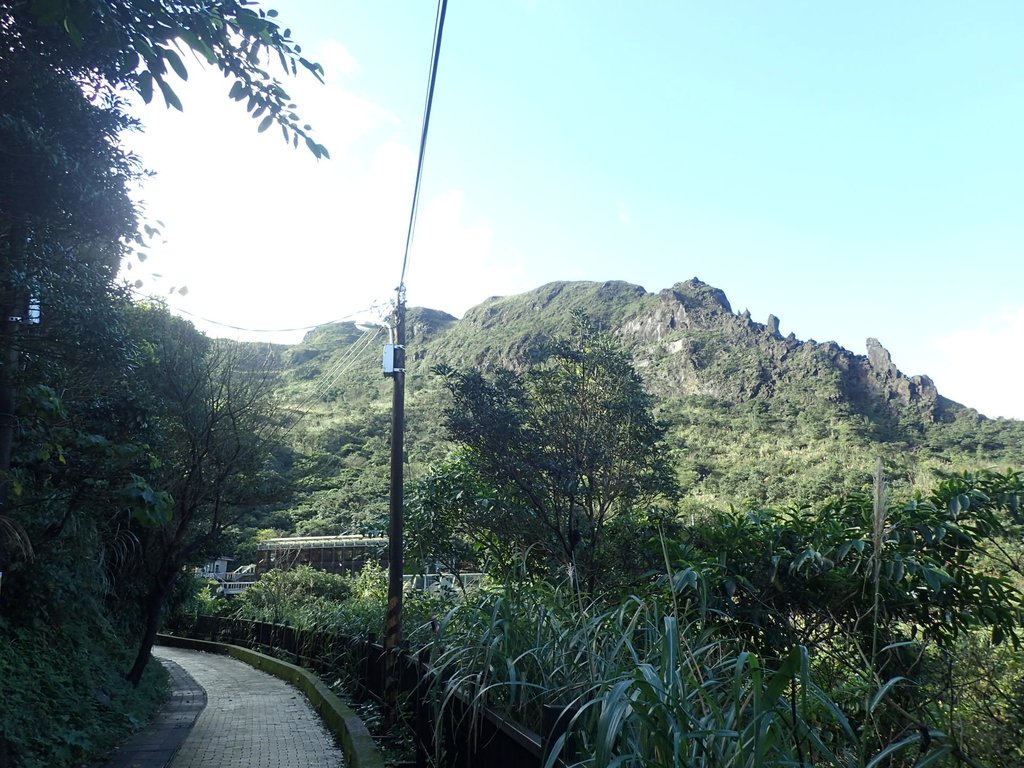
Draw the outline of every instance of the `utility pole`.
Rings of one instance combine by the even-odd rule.
[[[388,599],[385,633],[385,668],[386,672],[384,698],[386,727],[390,727],[396,721],[398,684],[398,656],[402,638],[402,607],[404,576],[404,500],[403,491],[405,358],[405,286],[398,286],[393,343],[385,349],[384,373],[394,379],[390,467],[390,495]]]
[[[398,284],[394,336],[384,355],[384,373],[394,378],[390,480],[389,566],[388,603],[385,632],[385,664],[384,727],[389,730],[397,721],[397,698],[399,683],[398,655],[402,639],[402,604],[404,580],[403,548],[403,517],[404,401],[406,365],[405,345],[406,341],[405,316],[405,278],[415,226],[432,101],[445,16],[447,0],[439,0],[417,168],[400,279]]]

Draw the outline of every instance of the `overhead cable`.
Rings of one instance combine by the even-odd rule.
[[[234,330],[255,333],[282,333],[312,330],[319,327],[341,323],[369,312],[378,310],[380,305],[376,303],[367,308],[355,311],[342,317],[308,326],[288,328],[266,329],[249,328],[230,324],[210,319],[176,306],[165,301],[162,297],[144,294],[132,288],[131,293],[142,299],[159,301],[172,310],[209,324]]]
[[[446,12],[447,0],[439,0],[438,10],[435,25],[434,41],[431,59],[427,93],[425,103],[418,157],[418,161],[408,228],[400,278],[398,289],[400,293],[404,293],[405,278],[415,227],[430,117],[433,97],[437,74],[443,29]]]
[[[354,366],[358,358],[370,345],[375,337],[383,330],[379,326],[365,330],[361,337],[351,344],[342,357],[331,366],[325,373],[321,374],[314,384],[311,392],[298,404],[290,409],[299,413],[292,423],[283,429],[282,435],[288,434],[295,429],[302,420],[311,412],[307,410],[315,401],[326,397],[331,387],[349,370]]]

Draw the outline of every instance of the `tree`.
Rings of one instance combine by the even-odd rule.
[[[251,440],[256,401],[243,399],[248,386],[211,343],[194,345],[205,363],[222,362],[225,369],[207,368],[206,386],[172,392],[152,372],[153,335],[140,338],[127,287],[118,283],[117,273],[138,232],[140,215],[127,192],[142,166],[119,146],[119,135],[135,125],[125,110],[123,91],[135,87],[148,101],[158,89],[168,105],[181,108],[168,77],[188,75],[178,53],[191,50],[232,78],[230,97],[245,102],[263,131],[276,121],[293,145],[302,139],[317,158],[328,156],[296,116],[287,93],[265,67],[265,56],[273,54],[292,75],[301,67],[320,75],[320,67],[302,59],[287,30],[277,29],[273,12],[257,11],[249,2],[183,3],[89,0],[0,0],[0,574],[0,641],[7,650],[4,695],[12,706],[0,708],[0,764],[8,756],[49,765],[81,763],[85,729],[117,736],[104,717],[107,704],[89,692],[119,690],[105,672],[126,666],[123,655],[141,624],[131,605],[161,605],[153,596],[171,564],[197,557],[235,510],[216,509],[265,487],[259,468],[260,442]],[[203,401],[222,417],[207,435],[224,447],[231,432],[256,449],[208,456],[191,487],[178,474],[182,432],[174,430],[173,394]],[[43,708],[55,716],[46,720],[31,696],[45,689],[53,694]],[[226,409],[216,397],[220,383],[239,396]],[[220,493],[189,493],[219,477],[225,483]],[[33,712],[31,730],[18,720],[18,710]],[[79,691],[62,684],[71,678],[82,684]],[[222,474],[227,463],[241,474]],[[227,383],[209,378],[228,372]],[[103,752],[102,740],[88,748]]]
[[[797,644],[815,649],[816,676],[882,746],[907,730],[935,725],[953,737],[962,695],[958,680],[975,678],[978,652],[965,668],[957,657],[984,641],[994,647],[1006,643],[1019,650],[1024,603],[1022,577],[1020,499],[1024,491],[1024,477],[1018,472],[981,472],[945,478],[929,493],[898,500],[887,499],[880,466],[873,493],[851,493],[811,508],[714,513],[690,526],[670,547],[676,592],[707,584],[700,601],[710,608],[705,615],[739,638],[742,644],[771,657],[782,657]],[[873,698],[884,685],[886,706],[873,712],[881,697]],[[987,716],[994,724],[1001,718],[992,709]],[[699,577],[686,583],[681,576],[693,573]]]
[[[182,107],[167,78],[171,71],[184,80],[188,74],[177,51],[188,49],[232,78],[231,98],[244,100],[263,131],[276,121],[293,145],[302,137],[315,156],[326,157],[328,152],[309,137],[309,126],[301,125],[284,88],[264,67],[263,59],[272,55],[290,75],[301,66],[319,78],[323,69],[300,56],[301,50],[275,22],[276,12],[259,10],[246,0],[209,3],[136,2],[113,4],[100,0],[42,0],[35,2],[0,0],[0,572],[4,571],[5,541],[20,542],[24,551],[31,551],[23,533],[6,513],[11,465],[15,458],[15,416],[20,388],[40,383],[27,377],[22,365],[25,353],[49,358],[50,363],[88,351],[108,357],[124,351],[124,337],[115,323],[94,321],[124,299],[116,285],[118,269],[136,235],[139,215],[126,190],[141,172],[138,160],[119,147],[118,135],[136,124],[126,113],[122,93],[127,86],[137,89],[148,102],[156,85],[169,106]],[[41,310],[43,330],[26,333],[25,322]]]
[[[483,568],[493,575],[507,578],[519,571],[522,561],[529,558],[520,544],[522,521],[517,513],[517,500],[504,497],[495,487],[480,476],[478,463],[473,460],[471,453],[463,451],[453,455],[420,481],[412,497],[407,522],[407,542],[412,555],[423,566],[430,566],[457,575],[463,571]]]
[[[117,301],[114,283],[122,251],[122,242],[136,231],[135,210],[128,197],[127,186],[138,174],[134,162],[115,147],[116,136],[131,123],[120,114],[92,105],[78,86],[31,59],[13,58],[0,71],[0,321],[0,506],[8,494],[7,474],[12,456],[17,388],[26,382],[25,371],[19,371],[22,351],[36,356],[36,367],[75,357],[84,327],[98,343],[96,349],[102,353],[120,347],[113,339],[118,324],[89,322]],[[43,313],[45,322],[25,333],[34,308]]]
[[[502,504],[506,515],[487,524],[496,532],[512,537],[523,546],[539,545],[553,562],[567,568],[581,586],[592,590],[599,582],[602,536],[607,522],[614,517],[631,514],[661,500],[674,501],[677,485],[660,443],[665,430],[653,417],[652,402],[627,353],[617,348],[609,336],[597,332],[587,316],[576,314],[571,337],[556,340],[548,351],[545,364],[523,372],[500,368],[489,378],[478,372],[437,368],[454,400],[445,412],[445,425],[451,440],[463,446],[476,473],[510,503]]]
[[[286,140],[296,145],[301,137],[316,158],[329,156],[325,148],[311,139],[309,126],[302,123],[282,83],[267,70],[267,59],[273,59],[287,75],[296,75],[300,66],[321,80],[323,67],[304,58],[289,29],[282,29],[276,21],[277,11],[260,9],[252,0],[226,0],[213,4],[196,0],[111,3],[104,0],[41,0],[34,2],[0,1],[0,68],[6,68],[13,60],[32,58],[65,80],[88,88],[111,109],[120,110],[118,91],[126,86],[137,90],[148,103],[157,88],[168,106],[182,110],[182,102],[167,79],[171,72],[184,81],[189,74],[180,54],[186,51],[218,69],[233,82],[229,97],[247,103],[247,110],[260,120],[259,131],[278,123]]]
[[[216,553],[229,527],[242,521],[250,510],[273,494],[272,440],[275,429],[270,400],[271,372],[257,360],[246,359],[246,347],[208,339],[191,325],[160,308],[140,308],[140,316],[148,331],[147,357],[138,370],[153,392],[147,417],[155,423],[154,437],[161,442],[150,447],[159,461],[151,478],[153,486],[169,496],[171,515],[162,524],[138,527],[142,555],[137,559],[133,581],[138,584],[143,629],[135,661],[127,678],[137,685],[147,663],[169,597],[185,565],[197,565]]]

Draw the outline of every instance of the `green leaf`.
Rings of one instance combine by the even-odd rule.
[[[870,760],[864,768],[874,768],[883,764],[890,756],[910,747],[915,746],[919,746],[921,742],[921,735],[917,734],[913,734],[889,745]],[[928,731],[929,738],[941,737],[945,734],[937,731]],[[929,759],[927,765],[934,761]],[[937,750],[944,754],[944,750]]]
[[[182,105],[174,90],[161,78],[156,78],[156,81],[161,91],[167,106],[175,108],[179,111],[183,111]]]
[[[185,42],[193,51],[198,53],[204,57],[209,64],[215,64],[217,60],[216,54],[205,41],[201,39],[188,29],[180,29],[178,33],[179,38]]]
[[[170,49],[160,49],[163,56],[170,64],[172,69],[178,76],[180,78],[187,81],[188,77],[188,73],[177,53]]]
[[[951,581],[950,576],[941,569],[925,566],[921,567],[921,573],[929,587],[934,592],[938,592],[942,590],[943,585]]]
[[[140,73],[138,81],[139,88],[139,92],[146,104],[151,103],[153,95],[153,76],[148,70]]]
[[[274,118],[273,114],[269,114],[263,118],[258,127],[258,132],[263,132],[267,130],[273,122]]]
[[[803,651],[802,646],[795,646],[791,651],[782,665],[772,676],[765,689],[766,707],[767,711],[774,708],[776,702],[783,693],[800,669]]]
[[[870,702],[868,708],[868,714],[873,713],[876,707],[886,696],[893,687],[900,682],[909,679],[902,676],[898,676],[890,679],[875,693]]]
[[[69,17],[65,17],[64,22],[64,27],[76,48],[82,48],[84,43],[83,37],[81,33]]]
[[[952,745],[946,744],[936,750],[931,752],[924,757],[920,759],[915,763],[914,768],[926,768],[940,760],[949,754],[952,750]]]
[[[229,98],[240,101],[246,98],[246,89],[244,83],[240,80],[236,80],[229,92]]]
[[[319,144],[315,144],[316,148],[314,152],[315,156],[319,159],[330,159],[329,153],[325,146]]]

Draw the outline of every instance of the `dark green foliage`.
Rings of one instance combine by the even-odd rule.
[[[0,700],[0,759],[27,766],[74,765],[108,750],[110,741],[141,724],[147,712],[146,697],[126,692],[123,676],[142,635],[149,586],[140,579],[152,557],[154,532],[181,522],[195,498],[180,478],[197,464],[183,460],[179,426],[196,414],[169,390],[175,379],[149,376],[159,340],[130,307],[127,288],[116,283],[121,261],[144,242],[127,188],[141,175],[139,163],[120,148],[119,133],[133,127],[120,93],[125,85],[137,87],[148,100],[155,84],[169,105],[178,102],[164,75],[186,73],[174,46],[177,40],[234,76],[252,100],[251,111],[269,113],[293,140],[302,137],[318,158],[327,152],[310,139],[286,104],[288,96],[262,68],[255,53],[275,52],[319,74],[319,67],[303,60],[265,12],[238,4],[111,4],[103,2],[0,2],[0,574]],[[205,462],[209,481],[223,466],[233,466],[232,483],[266,499],[280,483],[279,467],[242,468],[220,456]],[[210,344],[192,329],[186,356],[206,358]],[[132,676],[136,684],[155,672],[139,663]],[[196,541],[179,525],[179,549]],[[207,435],[229,430],[223,421]],[[209,511],[209,494],[199,505]]]
[[[266,622],[285,623],[297,629],[323,631],[349,637],[380,638],[387,599],[388,579],[386,570],[372,562],[358,572],[351,574],[331,574],[303,565],[284,571],[272,571],[261,578],[257,585],[238,598],[217,597],[208,602],[204,597],[199,600],[205,613],[231,616]],[[419,643],[431,636],[438,619],[451,609],[450,593],[414,589],[406,585],[403,614],[407,635],[413,643]],[[184,626],[188,625],[192,617],[185,617]]]
[[[662,544],[669,569],[664,584],[672,595],[702,605],[708,621],[748,647],[774,658],[798,644],[812,649],[815,676],[855,723],[869,717],[874,750],[921,722],[948,734],[963,729],[963,751],[974,750],[966,734],[977,727],[1005,745],[1013,744],[1013,721],[1014,704],[996,685],[990,709],[976,700],[968,707],[946,708],[947,703],[960,698],[980,663],[978,647],[988,647],[986,662],[1000,668],[1010,689],[1019,684],[1019,671],[998,648],[1002,643],[1018,649],[1024,605],[1020,544],[1022,532],[1019,509],[1024,480],[1018,472],[983,472],[947,478],[928,493],[890,503],[879,483],[875,495],[855,493],[815,507],[744,512],[713,512],[685,526],[681,536]],[[870,712],[875,689],[888,686],[885,714]]]
[[[250,521],[254,509],[260,509],[284,490],[277,472],[275,450],[271,447],[276,425],[270,401],[272,378],[264,357],[250,347],[212,342],[188,323],[156,307],[139,307],[135,317],[143,345],[136,373],[148,396],[146,415],[155,462],[149,477],[171,499],[168,518],[137,529],[141,553],[132,562],[131,578],[139,592],[137,599],[145,625],[137,661],[128,675],[136,683],[144,668],[165,607],[183,567],[198,565],[220,553],[229,526]]]
[[[112,4],[98,0],[43,0],[31,3],[3,2],[0,7],[5,43],[0,50],[0,65],[8,66],[11,60],[34,60],[69,83],[86,83],[102,100],[118,100],[120,88],[132,87],[149,103],[158,89],[166,105],[181,110],[183,104],[168,79],[171,73],[185,81],[189,73],[178,51],[187,50],[198,60],[217,67],[234,82],[229,97],[244,102],[254,118],[262,118],[258,130],[263,131],[274,123],[279,125],[286,141],[298,144],[300,137],[317,158],[329,156],[325,148],[313,141],[279,80],[269,73],[268,63],[279,64],[285,76],[297,74],[299,66],[321,80],[323,67],[302,57],[289,32],[276,22],[277,11],[259,9],[254,3],[230,1],[211,5],[199,2]]]
[[[838,632],[863,639],[882,631],[886,645],[899,639],[909,626],[925,640],[949,646],[960,636],[980,627],[988,630],[995,643],[1010,639],[1016,643],[1021,618],[1022,592],[1011,577],[1020,561],[1002,556],[1007,542],[1018,541],[1022,530],[1013,510],[1024,489],[1019,473],[982,473],[943,480],[933,492],[879,508],[869,494],[852,494],[814,508],[716,513],[684,529],[672,565],[697,568],[709,577],[717,611],[737,628],[751,633],[752,641],[770,649],[781,650],[796,642],[815,645]]]
[[[483,571],[506,578],[522,570],[523,565],[542,566],[541,552],[522,548],[524,520],[517,510],[518,500],[515,495],[504,493],[481,475],[479,464],[465,454],[455,454],[437,468],[417,485],[406,519],[406,541],[414,562],[422,569],[453,573]]]
[[[22,768],[50,768],[61,765],[77,765],[90,756],[108,754],[118,740],[144,726],[166,695],[166,673],[158,663],[150,666],[141,686],[133,687],[120,674],[130,662],[130,653],[112,627],[83,624],[82,616],[66,615],[62,623],[54,624],[52,618],[13,628],[0,620],[0,636],[4,641],[0,654],[0,697],[3,713],[0,717],[0,750],[6,744],[8,764]]]
[[[330,610],[332,604],[344,602],[353,592],[352,579],[346,576],[324,572],[304,564],[287,570],[273,570],[262,576],[257,583],[238,598],[235,612],[239,617],[256,619],[277,623],[287,623],[293,626],[306,626],[309,622],[306,617],[313,617]]]
[[[485,531],[525,549],[538,545],[552,564],[577,572],[580,582],[593,590],[605,565],[599,561],[605,525],[617,517],[637,514],[655,502],[675,500],[674,476],[662,453],[663,427],[654,420],[651,401],[627,354],[615,347],[609,336],[598,334],[587,317],[577,314],[571,336],[551,343],[545,363],[522,374],[501,368],[489,379],[478,372],[438,368],[454,400],[445,411],[445,425],[451,440],[467,448],[463,459],[501,501],[474,521]]]

